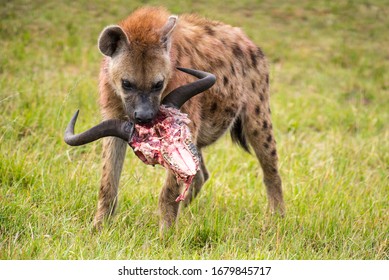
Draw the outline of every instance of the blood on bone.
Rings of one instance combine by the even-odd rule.
[[[172,171],[178,181],[183,183],[185,187],[184,192],[177,197],[176,202],[184,200],[186,193],[199,169],[200,158],[194,145],[191,140],[192,138],[188,125],[190,121],[187,114],[180,112],[178,109],[162,105],[155,119],[150,124],[136,124],[134,133],[128,144],[133,148],[136,155],[146,164],[152,165],[159,164]]]

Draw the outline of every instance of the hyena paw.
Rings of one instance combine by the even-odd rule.
[[[269,207],[268,207],[271,214],[274,215],[278,214],[282,217],[286,216],[285,215],[286,209],[285,211],[285,206],[283,201],[273,200],[271,201],[269,201]]]

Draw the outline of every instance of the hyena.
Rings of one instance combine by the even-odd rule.
[[[171,16],[165,8],[145,7],[136,10],[119,24],[106,27],[99,36],[98,46],[104,57],[101,68],[99,86],[101,111],[104,119],[118,118],[146,123],[152,120],[158,110],[162,98],[173,89],[193,81],[192,77],[176,70],[177,66],[202,70],[214,74],[217,78],[216,84],[210,89],[196,96],[184,104],[182,110],[191,118],[190,129],[201,158],[201,167],[195,178],[183,204],[187,205],[198,193],[209,176],[200,150],[213,143],[229,129],[233,140],[249,151],[251,146],[255,153],[263,170],[263,179],[267,192],[270,211],[284,213],[284,206],[281,180],[277,165],[278,158],[271,119],[271,113],[269,103],[269,73],[268,64],[263,52],[238,28],[192,15]],[[102,173],[97,212],[94,221],[94,226],[99,227],[104,219],[114,213],[117,203],[118,187],[127,145],[122,139],[110,137],[104,139]],[[181,187],[172,173],[168,172],[166,180],[159,197],[160,225],[161,230],[168,228],[176,221],[181,203],[175,201],[181,191]]]

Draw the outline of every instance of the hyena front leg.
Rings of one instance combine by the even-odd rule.
[[[175,175],[171,172],[167,170],[167,176],[166,180],[159,197],[159,202],[160,224],[160,233],[164,233],[168,229],[174,224],[177,218],[179,210],[179,204],[181,203],[175,201],[180,194],[180,186],[177,182]]]
[[[202,153],[200,149],[198,149],[198,150],[200,157],[200,169],[198,173],[196,175],[194,179],[192,184],[187,193],[184,202],[183,200],[184,206],[188,206],[193,199],[198,195],[202,187],[209,177],[209,174],[207,169],[205,165],[204,159]]]
[[[258,159],[262,167],[264,179],[263,180],[266,187],[270,211],[273,213],[278,211],[282,215],[284,215],[285,209],[282,190],[282,182],[278,170],[278,159],[276,147],[276,142],[273,135],[272,126],[270,115],[269,104],[260,100],[255,100],[255,99],[247,105],[247,109],[243,119],[244,132]]]
[[[200,169],[196,175],[189,189],[186,194],[184,201],[180,202],[176,202],[177,197],[183,192],[182,184],[178,184],[175,175],[168,171],[167,180],[166,178],[165,184],[160,194],[159,200],[160,222],[160,229],[162,233],[172,226],[176,221],[178,217],[180,207],[180,203],[183,203],[183,206],[188,206],[190,202],[194,199],[201,189],[206,180],[209,178],[209,174],[204,163],[203,157],[201,152],[199,149],[199,153],[201,160],[200,165]]]
[[[114,213],[117,203],[118,186],[121,173],[126,152],[127,144],[126,142],[118,138],[112,137],[108,137],[103,140],[103,155],[102,174],[98,200],[98,205],[96,214],[94,220],[94,227],[99,228],[104,219],[110,216]]]

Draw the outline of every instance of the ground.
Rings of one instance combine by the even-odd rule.
[[[164,180],[164,169],[144,165],[131,152],[127,155],[121,182],[118,214],[98,233],[92,231],[92,220],[96,207],[100,172],[101,142],[74,148],[63,143],[62,136],[66,123],[78,107],[81,111],[76,130],[81,131],[100,121],[97,99],[98,72],[101,56],[96,46],[97,38],[104,26],[115,23],[141,4],[141,1],[77,1],[66,4],[49,1],[15,1],[1,3],[0,17],[0,259],[389,259],[389,53],[388,44],[389,9],[385,1],[276,1],[199,1],[165,1],[165,5],[174,13],[193,12],[240,27],[263,49],[271,64],[271,108],[279,154],[287,211],[285,218],[267,214],[267,201],[261,173],[255,158],[233,145],[227,136],[203,152],[211,177],[194,203],[182,212],[178,225],[164,240],[159,240],[157,208],[158,195]],[[142,1],[152,5],[161,1]]]

